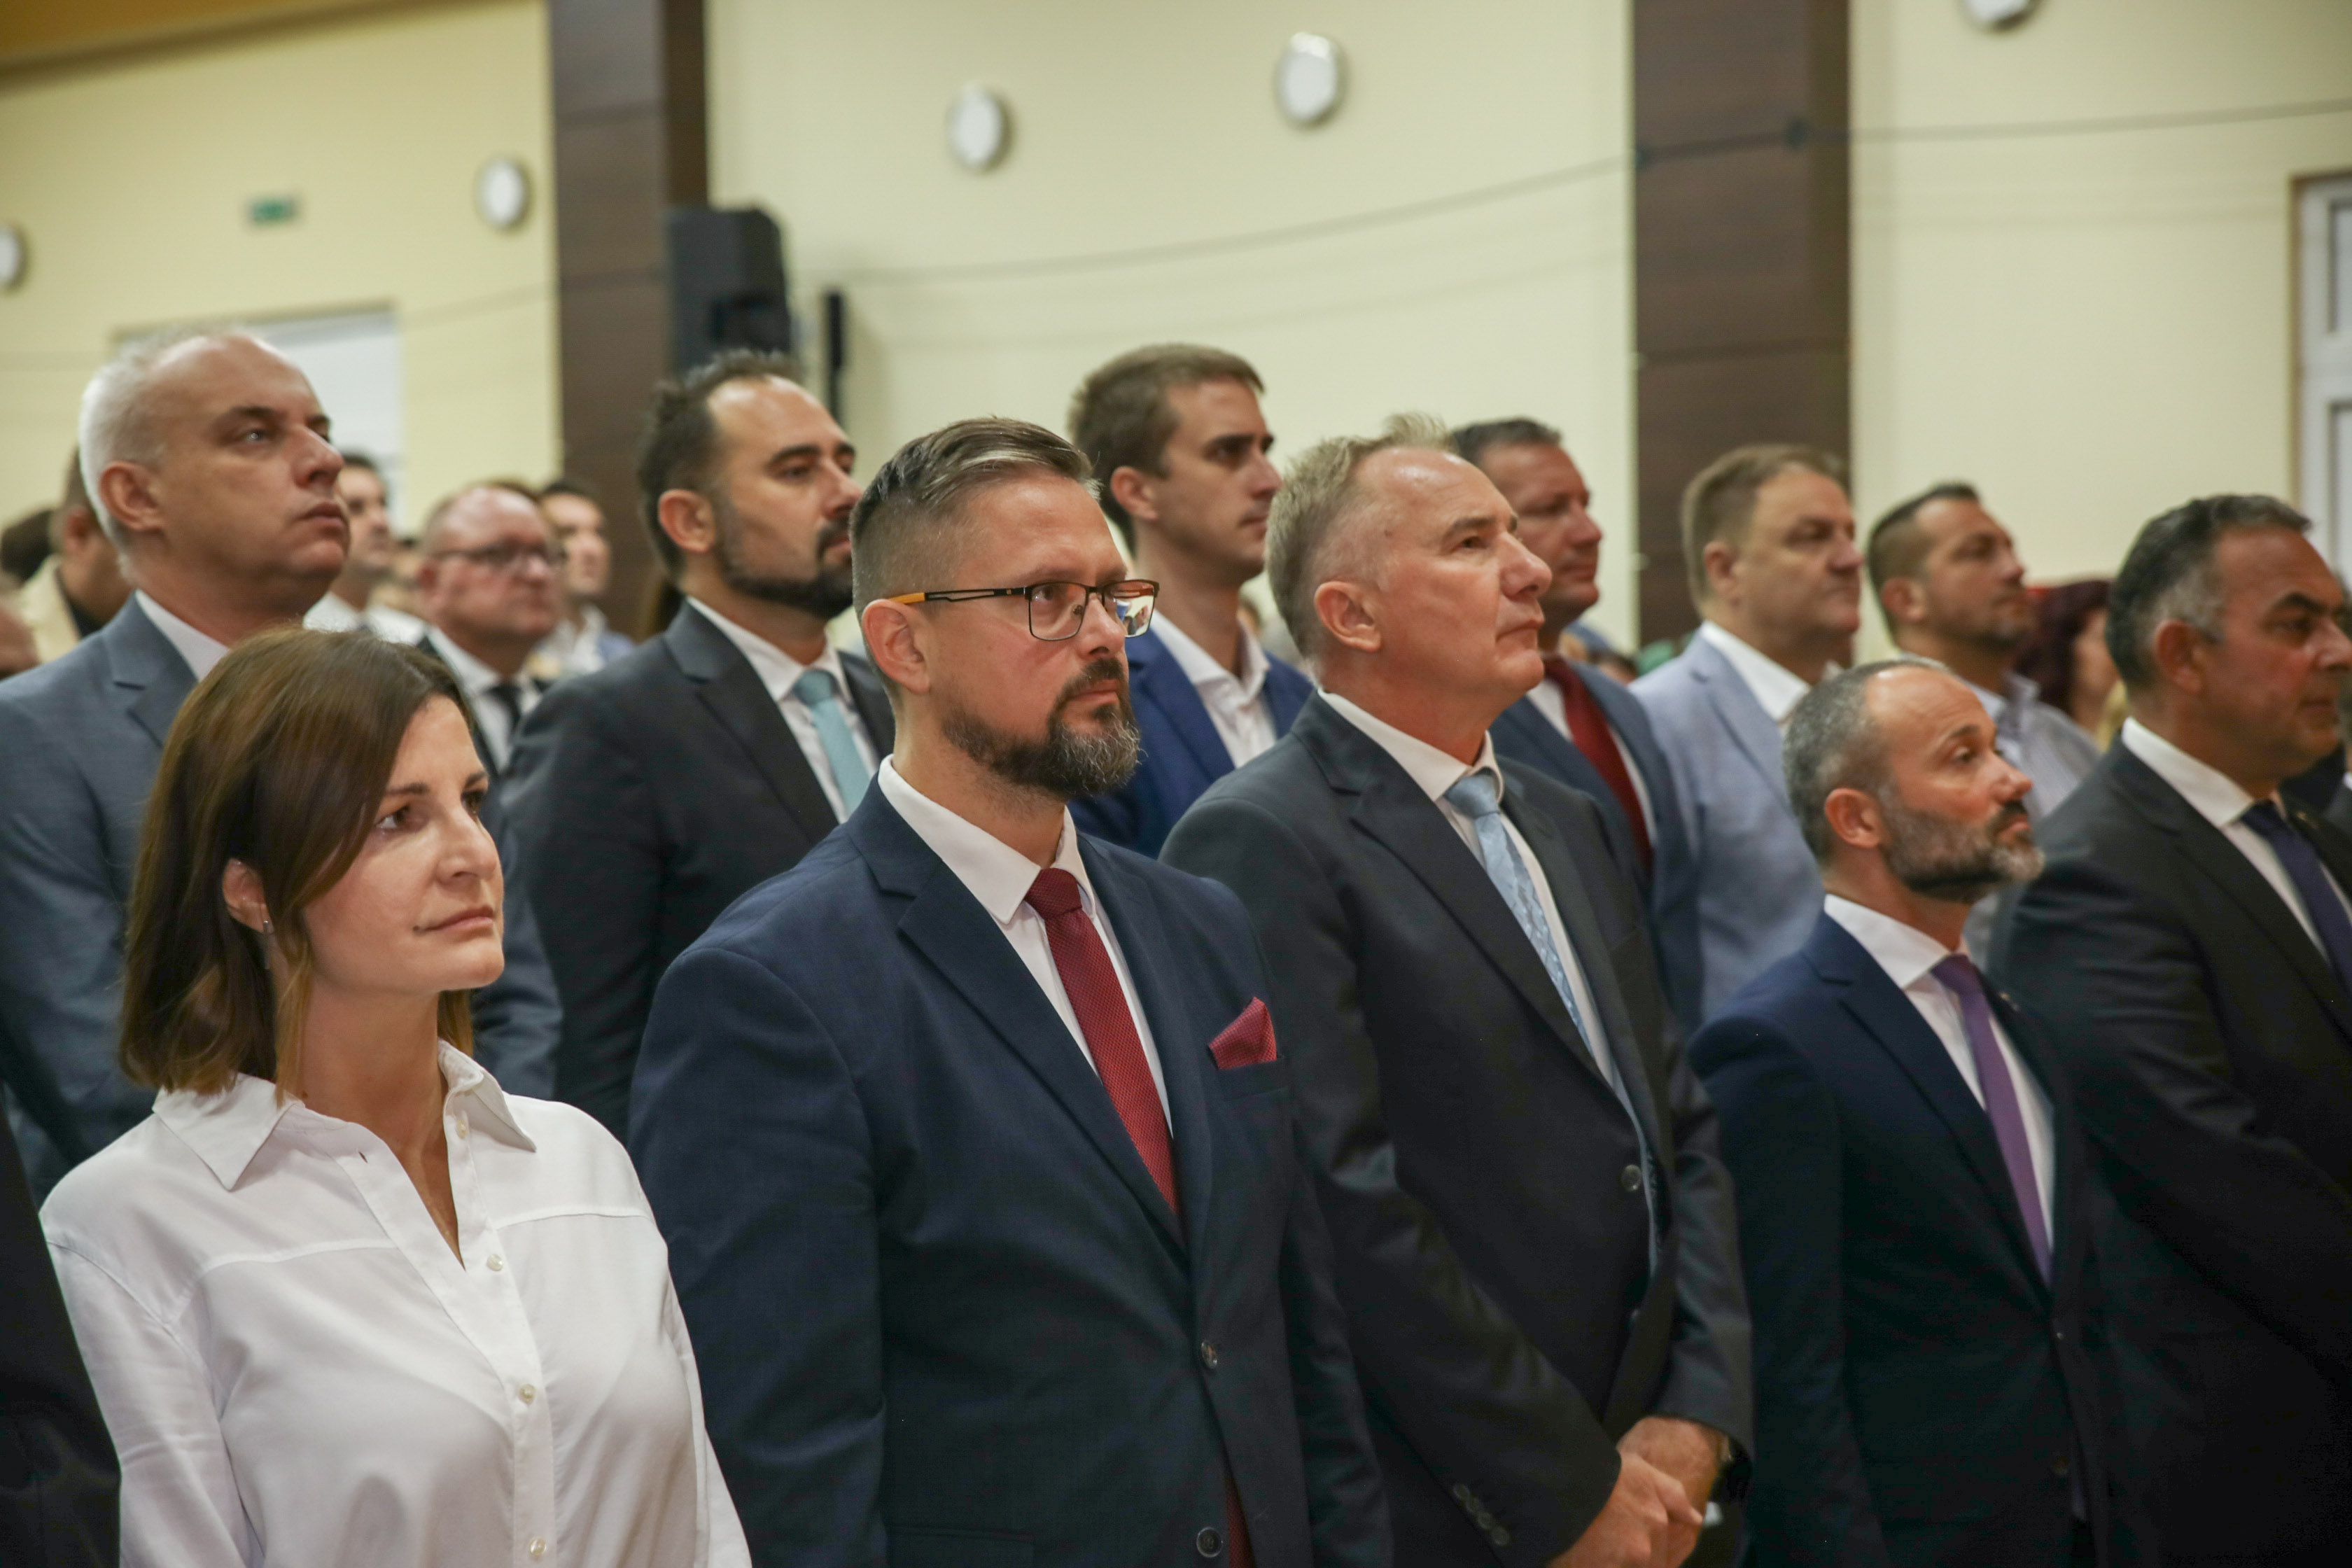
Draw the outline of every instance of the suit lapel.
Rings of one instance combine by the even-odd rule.
[[[1786,788],[1781,773],[1780,731],[1728,659],[1706,638],[1696,638],[1685,657],[1695,657],[1693,674],[1698,678],[1713,708],[1740,750],[1776,794]]]
[[[798,821],[812,843],[825,837],[837,824],[834,810],[781,712],[748,658],[707,617],[688,605],[675,617],[662,638],[675,663],[695,686],[697,697],[718,722],[736,738],[784,807]]]
[[[1982,1187],[2030,1279],[2045,1289],[1990,1118],[1969,1088],[1944,1045],[1910,1001],[1852,935],[1824,914],[1805,951],[1818,973],[1838,989],[1842,1005],[1868,1035],[1896,1062],[1949,1131],[1963,1159]]]
[[[164,634],[148,618],[133,595],[109,626],[98,634],[107,648],[111,680],[122,696],[125,710],[161,749],[178,712],[196,683],[193,671]]]
[[[1159,709],[1201,775],[1212,782],[1233,771],[1231,757],[1200,697],[1177,659],[1154,635],[1148,633],[1129,643],[1129,652],[1136,695]]]

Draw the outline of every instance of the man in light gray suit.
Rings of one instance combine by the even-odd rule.
[[[1769,965],[1802,946],[1815,922],[1822,895],[1820,873],[1789,807],[1782,779],[1780,728],[1799,700],[1836,664],[1849,658],[1859,625],[1862,565],[1852,510],[1831,456],[1799,446],[1762,445],[1738,447],[1703,469],[1684,492],[1682,514],[1685,558],[1702,625],[1679,657],[1634,684],[1674,769],[1697,874],[1704,983],[1702,1009],[1707,1015]]]
[[[0,686],[0,1063],[36,1192],[144,1118],[152,1097],[121,1078],[115,1065],[121,938],[149,790],[179,705],[232,643],[266,627],[295,625],[342,567],[349,529],[333,485],[342,462],[328,442],[328,422],[302,373],[273,350],[241,333],[173,334],[131,346],[98,374],[84,395],[80,429],[83,469],[100,521],[118,546],[135,594],[103,630],[58,659]],[[509,1089],[548,1095],[561,1015],[529,910],[509,900],[507,973],[478,999],[478,1052]]]

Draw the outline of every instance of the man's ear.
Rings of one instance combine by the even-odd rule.
[[[1113,470],[1107,482],[1108,492],[1130,519],[1139,521],[1156,521],[1158,517],[1156,503],[1152,496],[1150,477],[1132,466],[1123,465]]]
[[[717,528],[715,511],[707,497],[696,492],[673,489],[661,494],[656,504],[656,519],[665,533],[682,551],[689,554],[709,554],[716,547]]]
[[[2197,627],[2178,619],[2161,622],[2151,640],[2150,652],[2160,683],[2196,696],[2205,694],[2208,683],[2205,654],[2210,641]]]
[[[1882,811],[1876,800],[1862,790],[1843,786],[1829,793],[1822,809],[1833,837],[1858,849],[1882,847],[1886,840]]]
[[[922,645],[914,607],[878,599],[868,604],[858,618],[868,653],[877,669],[898,686],[910,692],[924,693],[930,689],[931,677],[928,653]]]
[[[1883,613],[1892,627],[1900,628],[1916,625],[1924,616],[1925,597],[1923,586],[1914,579],[1895,576],[1879,587],[1878,595]]]
[[[1709,601],[1719,602],[1728,599],[1734,584],[1738,552],[1730,543],[1718,540],[1704,545],[1701,563],[1704,580],[1707,584]]]
[[[98,476],[98,498],[126,535],[161,531],[161,506],[152,472],[144,466],[123,459],[108,464]]]
[[[1366,654],[1376,653],[1382,645],[1382,633],[1368,585],[1347,580],[1335,579],[1324,582],[1316,590],[1312,603],[1327,635],[1335,644]]]

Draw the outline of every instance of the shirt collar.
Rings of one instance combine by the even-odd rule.
[[[436,649],[457,677],[462,689],[471,695],[486,694],[497,686],[507,682],[508,679],[460,647],[437,626],[429,626],[426,633]],[[524,677],[517,676],[514,683],[520,685]]]
[[[698,599],[688,595],[685,602],[702,615],[746,657],[773,700],[780,702],[792,694],[795,683],[808,668],[820,668],[831,673],[845,700],[849,691],[837,648],[828,640],[821,656],[812,664],[805,666],[771,642],[729,619]]]
[[[226,1188],[233,1189],[261,1149],[290,1113],[313,1120],[313,1124],[331,1121],[292,1099],[281,1098],[273,1081],[241,1073],[228,1089],[212,1095],[175,1089],[158,1094],[154,1107],[156,1117],[200,1157]],[[469,1097],[493,1135],[530,1152],[536,1145],[519,1125],[499,1085],[478,1063],[445,1042],[438,1047],[438,1065],[450,1098]]]
[[[228,650],[226,645],[204,633],[161,605],[142,589],[135,595],[143,613],[179,654],[199,681],[205,678]]]
[[[2037,682],[2011,671],[2004,679],[2002,690],[1997,692],[1990,691],[1970,681],[1962,681],[1980,700],[1998,730],[2022,729],[2026,717],[2039,699],[2040,689]]]
[[[2128,719],[2120,732],[2120,742],[2186,800],[2193,809],[2218,828],[2227,828],[2258,801],[2231,778],[2142,725],[2137,719]]]
[[[1810,683],[1710,619],[1702,622],[1697,634],[1724,655],[1775,724],[1784,723],[1790,712],[1811,689]]]
[[[1244,625],[1238,627],[1242,671],[1239,677],[1217,662],[1170,618],[1157,618],[1152,629],[1178,663],[1191,683],[1197,688],[1223,684],[1236,686],[1244,703],[1257,700],[1266,675],[1266,658],[1258,641]]]
[[[877,780],[889,804],[914,832],[933,850],[1001,927],[1010,927],[1027,898],[1041,868],[1027,856],[928,797],[901,777],[892,758],[885,757],[877,770]],[[1097,903],[1077,843],[1077,836],[1066,807],[1053,868],[1072,873],[1080,888],[1083,905],[1091,915]]]
[[[1933,937],[1897,919],[1832,893],[1825,898],[1825,912],[1850,933],[1901,989],[1908,990],[1952,953]]]
[[[1324,689],[1320,694],[1332,709],[1386,751],[1433,803],[1442,799],[1449,789],[1474,772],[1486,771],[1494,775],[1498,803],[1503,797],[1506,781],[1497,763],[1490,734],[1483,736],[1477,759],[1466,766],[1453,755],[1380,719],[1347,699]]]

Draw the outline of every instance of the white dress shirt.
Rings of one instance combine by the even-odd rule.
[[[2295,885],[2271,845],[2242,819],[2246,811],[2258,802],[2231,777],[2191,755],[2133,719],[2126,721],[2118,741],[2176,791],[2234,846],[2273,889],[2325,957],[2326,948]],[[2340,901],[2344,901],[2344,889],[2323,864],[2323,871]],[[2285,815],[2276,793],[2268,799]]]
[[[1507,786],[1489,736],[1483,738],[1478,759],[1471,765],[1378,718],[1349,700],[1325,689],[1319,694],[1333,710],[1381,747],[1406,773],[1433,805],[1484,868],[1474,821],[1444,797],[1446,792],[1470,773],[1484,771],[1494,775],[1499,805]],[[1600,1034],[1603,1024],[1586,974],[1568,935],[1544,868],[1507,812],[1499,816],[1505,831],[1529,876],[1569,984],[1578,1016],[1596,1037],[1587,1043],[1605,1078],[1622,1093],[1622,1080],[1612,1050]]]
[[[1704,620],[1696,633],[1724,655],[1775,725],[1784,726],[1792,709],[1811,688],[1810,684],[1775,660],[1711,620]],[[1832,663],[1826,672],[1834,672],[1838,667]]]
[[[1647,785],[1622,733],[1603,711],[1602,718],[1612,738],[1616,744],[1643,815],[1644,830],[1654,846],[1658,837],[1655,813]],[[1573,746],[1576,742],[1566,714],[1564,695],[1556,680],[1548,674],[1528,695],[1537,710]],[[1612,678],[1596,672],[1591,679],[1608,679]]]
[[[465,650],[436,626],[425,633],[432,646],[452,670],[467,698],[492,755],[487,760],[492,768],[502,771],[507,767],[514,739],[514,727],[505,706],[488,694],[500,684],[509,684],[517,690],[520,713],[527,717],[543,694],[541,683],[526,672],[509,679]]]
[[[685,602],[703,616],[746,657],[779,709],[838,820],[845,819],[847,811],[812,713],[792,689],[804,671],[813,668],[828,671],[835,682],[840,710],[866,768],[871,772],[879,757],[853,696],[836,647],[828,640],[814,665],[803,665],[774,645],[734,623],[697,598],[688,595]]]
[[[1024,902],[1042,868],[1025,855],[923,795],[901,776],[890,759],[879,765],[876,784],[908,826],[934,851],[982,907],[1045,995],[1090,1067],[1096,1066],[1054,959],[1045,920]],[[1082,910],[1095,927],[1109,956],[1166,1117],[1168,1103],[1163,1072],[1150,1023],[1139,998],[1117,936],[1093,889],[1078,847],[1078,836],[1066,810],[1053,868],[1069,872],[1077,882]]]
[[[122,1467],[122,1559],[127,1568],[365,1563],[380,1568],[659,1568],[749,1565],[746,1542],[704,1431],[697,1367],[667,1272],[666,1247],[625,1151],[600,1124],[568,1105],[506,1096],[484,1068],[444,1045],[444,1122],[462,1257],[452,1251],[400,1163],[373,1131],[278,1099],[274,1084],[246,1075],[220,1095],[159,1094],[154,1115],[65,1177],[42,1210],[53,1262]]]
[[[368,629],[383,640],[414,645],[425,633],[427,624],[419,618],[384,605],[370,605],[364,611],[357,610],[331,591],[305,614],[302,624],[310,629],[332,632]]]
[[[1200,697],[1214,728],[1236,768],[1271,749],[1278,739],[1271,706],[1265,687],[1268,661],[1260,644],[1244,625],[1239,628],[1241,677],[1221,665],[1168,617],[1156,618],[1152,629],[1175,659]]]
[[[228,646],[200,631],[163,606],[141,589],[134,593],[143,613],[178,652],[199,682],[206,677],[228,650]]]
[[[1957,997],[1931,971],[1950,953],[1939,942],[1916,928],[1832,893],[1825,900],[1825,913],[1847,931],[1885,971],[1938,1038],[1978,1105],[1984,1106],[1984,1094]],[[2036,1190],[2042,1210],[2045,1236],[2055,1237],[2053,1201],[2053,1136],[2049,1101],[2038,1079],[2022,1061],[1995,1013],[1991,1030],[2016,1091]]]

